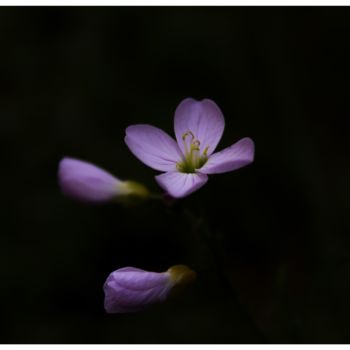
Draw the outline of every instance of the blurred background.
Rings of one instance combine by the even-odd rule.
[[[158,7],[21,8],[1,7],[0,12],[0,119],[2,206],[0,244],[0,277],[1,343],[350,343],[350,197],[348,136],[350,13],[348,8]],[[226,126],[219,150],[246,136],[252,137],[256,144],[256,161],[250,166],[235,172],[210,177],[208,184],[193,195],[168,207],[154,201],[130,208],[113,205],[92,206],[79,204],[61,195],[57,182],[57,166],[62,156],[71,156],[95,163],[121,178],[141,181],[156,192],[160,190],[153,179],[157,173],[137,160],[124,144],[124,130],[129,124],[148,123],[160,127],[173,135],[173,114],[180,101],[187,97],[212,98],[225,114]],[[164,271],[173,264],[186,264],[198,272],[198,280],[178,297],[137,314],[109,315],[104,312],[102,285],[110,272],[126,265],[154,271]]]

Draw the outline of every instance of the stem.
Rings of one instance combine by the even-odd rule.
[[[158,193],[152,193],[149,195],[149,199],[156,200],[162,200],[164,196],[164,194]]]
[[[187,209],[184,214],[187,216],[191,224],[194,223],[192,231],[200,238],[205,242],[208,249],[213,256],[213,261],[215,268],[224,288],[228,291],[230,296],[232,296],[239,311],[243,318],[245,319],[262,343],[266,343],[268,342],[264,334],[260,330],[252,318],[249,312],[244,305],[240,302],[238,294],[235,288],[232,284],[227,277],[229,274],[227,270],[226,266],[222,258],[224,255],[221,248],[219,252],[219,246],[215,238],[210,232],[209,226],[203,217],[197,218],[189,211]]]

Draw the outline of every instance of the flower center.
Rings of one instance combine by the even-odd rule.
[[[188,131],[182,135],[182,138],[184,146],[184,158],[182,161],[178,162],[176,166],[179,171],[185,173],[195,173],[197,169],[201,168],[208,160],[207,151],[208,153],[209,146],[205,147],[201,154],[200,142],[191,131]]]

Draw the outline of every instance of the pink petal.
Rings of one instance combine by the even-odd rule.
[[[104,285],[105,301],[104,303],[105,309],[108,313],[116,313],[135,312],[143,309],[148,305],[164,301],[166,298],[173,284],[169,273],[165,272],[161,273],[147,271],[131,267],[127,267],[116,270],[109,275]]]
[[[184,147],[182,138],[185,133],[190,131],[200,142],[201,153],[207,147],[209,147],[207,153],[208,155],[212,154],[220,140],[224,131],[225,123],[223,115],[218,106],[212,101],[208,99],[205,99],[201,101],[197,101],[191,98],[187,98],[180,103],[175,112],[174,127],[177,141],[182,151],[184,152]]]
[[[254,158],[254,142],[249,138],[243,138],[231,146],[225,149],[210,156],[207,162],[199,171],[204,174],[214,174],[227,172],[231,171],[236,170],[249,164],[253,162]]]
[[[97,203],[106,202],[123,193],[123,190],[121,185],[121,181],[106,171],[88,162],[76,159],[66,157],[60,160],[58,174],[59,183],[63,193],[68,196],[79,201]]]
[[[166,171],[171,171],[176,169],[176,163],[181,160],[182,154],[176,142],[170,136],[160,129],[150,125],[135,125],[129,126],[126,130],[126,134],[125,141],[131,152],[142,162],[155,170]]]
[[[201,187],[206,183],[208,179],[207,175],[198,173],[191,173],[191,174],[176,172],[168,172],[163,174],[162,174],[155,177],[159,185],[170,195],[175,198],[179,198],[184,197],[195,191]]]

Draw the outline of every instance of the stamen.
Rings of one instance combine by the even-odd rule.
[[[203,152],[203,155],[206,156],[207,156],[207,152],[208,152],[210,146],[209,146],[205,147],[205,148]]]
[[[197,147],[201,146],[200,145],[200,141],[198,140],[196,140],[192,142],[193,145]]]
[[[186,131],[188,132],[185,132],[182,136],[183,141],[185,141],[186,138],[189,134],[191,137],[191,141],[195,138],[194,134],[190,131]]]
[[[194,151],[200,151],[200,148],[197,146],[193,144],[191,144],[191,152]]]
[[[177,169],[181,172],[188,173],[195,173],[197,168],[198,169],[206,163],[207,159],[207,154],[209,147],[208,145],[205,149],[201,155],[200,150],[200,141],[197,139],[192,131],[189,130],[183,134],[182,138],[184,146],[184,160],[176,165]],[[185,142],[188,136],[191,137],[190,141]]]

